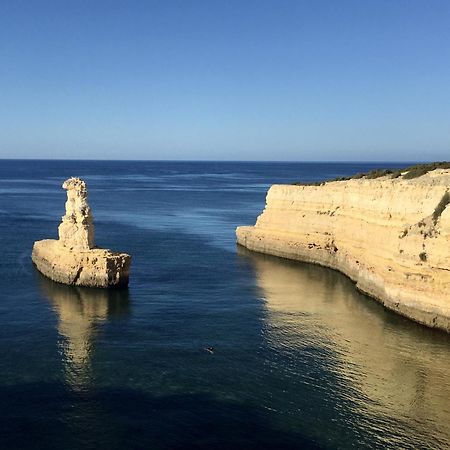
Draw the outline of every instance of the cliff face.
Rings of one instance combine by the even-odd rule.
[[[399,178],[393,179],[388,176],[372,180],[366,178],[332,182],[317,186],[273,185],[267,194],[266,207],[253,227],[239,227],[236,232],[237,242],[251,250],[283,257],[316,263],[339,270],[355,281],[358,288],[381,301],[385,306],[426,325],[450,331],[450,186],[450,170],[436,170],[418,178],[406,180]]]
[[[66,210],[58,229],[59,235],[59,240],[42,240],[34,243],[32,254],[32,260],[39,271],[52,280],[66,284],[95,287],[102,287],[127,286],[129,279],[129,270],[131,259],[130,255],[123,253],[118,253],[105,249],[94,248],[94,228],[92,215],[87,200],[87,189],[84,181],[78,178],[70,178],[64,182],[63,187],[67,192]]]

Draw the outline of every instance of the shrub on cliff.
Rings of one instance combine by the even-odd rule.
[[[437,222],[444,210],[450,202],[450,195],[448,191],[443,195],[443,196],[434,211],[432,216],[435,226]]]
[[[411,179],[416,178],[422,176],[431,171],[438,169],[450,169],[450,162],[436,162],[434,163],[424,164],[420,164],[412,166],[404,170],[408,172],[403,175],[403,179]]]
[[[384,176],[389,175],[393,173],[392,170],[386,169],[385,170],[381,169],[376,169],[367,173],[365,176],[366,179],[374,179],[379,178]]]
[[[358,173],[349,177],[339,177],[323,181],[315,182],[298,182],[292,183],[293,185],[314,186],[320,186],[328,182],[341,181],[347,181],[353,179],[374,179],[389,175],[394,179],[401,177],[406,180],[416,178],[436,169],[450,169],[450,162],[442,161],[444,162],[438,162],[414,165],[403,169],[399,169],[394,171],[389,169],[374,169],[367,173]]]

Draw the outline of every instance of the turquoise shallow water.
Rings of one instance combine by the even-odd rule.
[[[417,325],[384,309],[378,303],[356,292],[351,281],[332,270],[254,254],[235,247],[234,230],[237,225],[252,224],[264,205],[265,192],[271,183],[323,179],[373,168],[366,164],[307,164],[151,162],[0,161],[0,280],[2,287],[0,307],[0,449],[69,449],[284,448],[447,448],[450,444],[450,336]],[[67,287],[50,282],[35,271],[29,259],[33,240],[55,237],[66,195],[59,185],[72,174],[87,179],[98,244],[133,254],[132,275],[128,291],[105,291]],[[203,350],[211,345],[216,350],[211,354]]]

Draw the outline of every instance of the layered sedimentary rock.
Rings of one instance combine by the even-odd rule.
[[[255,226],[237,228],[237,242],[251,250],[287,258],[315,263],[339,270],[355,281],[358,288],[379,300],[387,307],[428,326],[450,331],[450,180],[450,170],[436,170],[415,179],[392,178],[388,176],[372,180],[367,178],[330,182],[317,186],[273,185],[267,195],[265,210],[258,218]]]
[[[67,200],[65,206],[66,214],[62,217],[62,221],[58,228],[59,242],[66,247],[75,250],[88,250],[94,248],[94,232],[93,219],[90,208],[87,202],[87,191],[85,182],[78,178],[70,178],[64,182],[62,186],[67,192]]]
[[[113,252],[107,249],[102,249],[94,247],[94,230],[93,219],[90,208],[87,202],[87,191],[85,182],[78,178],[71,178],[64,182],[63,187],[67,192],[66,212],[58,229],[59,235],[59,240],[42,240],[34,243],[32,254],[32,260],[38,270],[52,280],[67,284],[102,288],[124,286],[128,285],[131,258],[129,254]]]

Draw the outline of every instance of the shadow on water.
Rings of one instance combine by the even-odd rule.
[[[37,280],[41,293],[50,303],[57,316],[58,343],[65,377],[62,382],[23,383],[0,387],[0,448],[41,449],[82,449],[97,448],[124,449],[275,449],[322,448],[299,431],[282,430],[273,424],[271,411],[235,400],[223,399],[209,392],[199,393],[173,394],[150,392],[130,387],[98,387],[95,381],[97,375],[91,365],[96,340],[101,332],[102,325],[108,321],[126,318],[130,312],[130,300],[128,290],[105,290],[74,287],[55,283],[36,272]],[[114,370],[116,364],[111,362],[110,369]]]
[[[36,274],[41,292],[51,303],[54,308],[58,313],[67,308],[77,314],[89,318],[97,318],[102,320],[127,317],[130,312],[130,295],[128,289],[110,289],[90,288],[75,286],[70,286],[54,282],[45,277],[36,270]]]
[[[426,328],[385,309],[382,305],[357,291],[349,279],[336,271],[306,263],[301,263],[251,252],[239,246],[238,253],[240,258],[252,265],[265,308],[266,322],[264,337],[272,349],[296,360],[317,361],[319,355],[324,354],[322,363],[334,374],[332,385],[326,387],[326,379],[320,379],[320,388],[330,389],[330,397],[337,391],[348,403],[353,404],[355,427],[361,427],[367,435],[372,434],[372,442],[401,445],[410,448],[420,444],[426,435],[431,448],[437,448],[450,442],[450,382],[447,376],[450,371],[450,358],[449,335]]]
[[[75,389],[82,389],[90,382],[91,374],[91,359],[95,344],[95,339],[102,324],[109,320],[128,317],[130,307],[129,289],[102,289],[68,286],[54,282],[36,272],[40,289],[43,296],[49,300],[58,318],[58,323],[57,327],[60,338],[58,344],[60,348],[67,382]]]
[[[39,383],[0,387],[0,414],[2,418],[0,440],[1,448],[42,449],[110,448],[115,449],[269,449],[310,449],[320,447],[300,434],[277,430],[272,427],[266,417],[245,406],[235,403],[219,401],[209,395],[199,394],[176,395],[157,397],[132,389],[107,389],[81,394],[66,389],[60,384]]]

